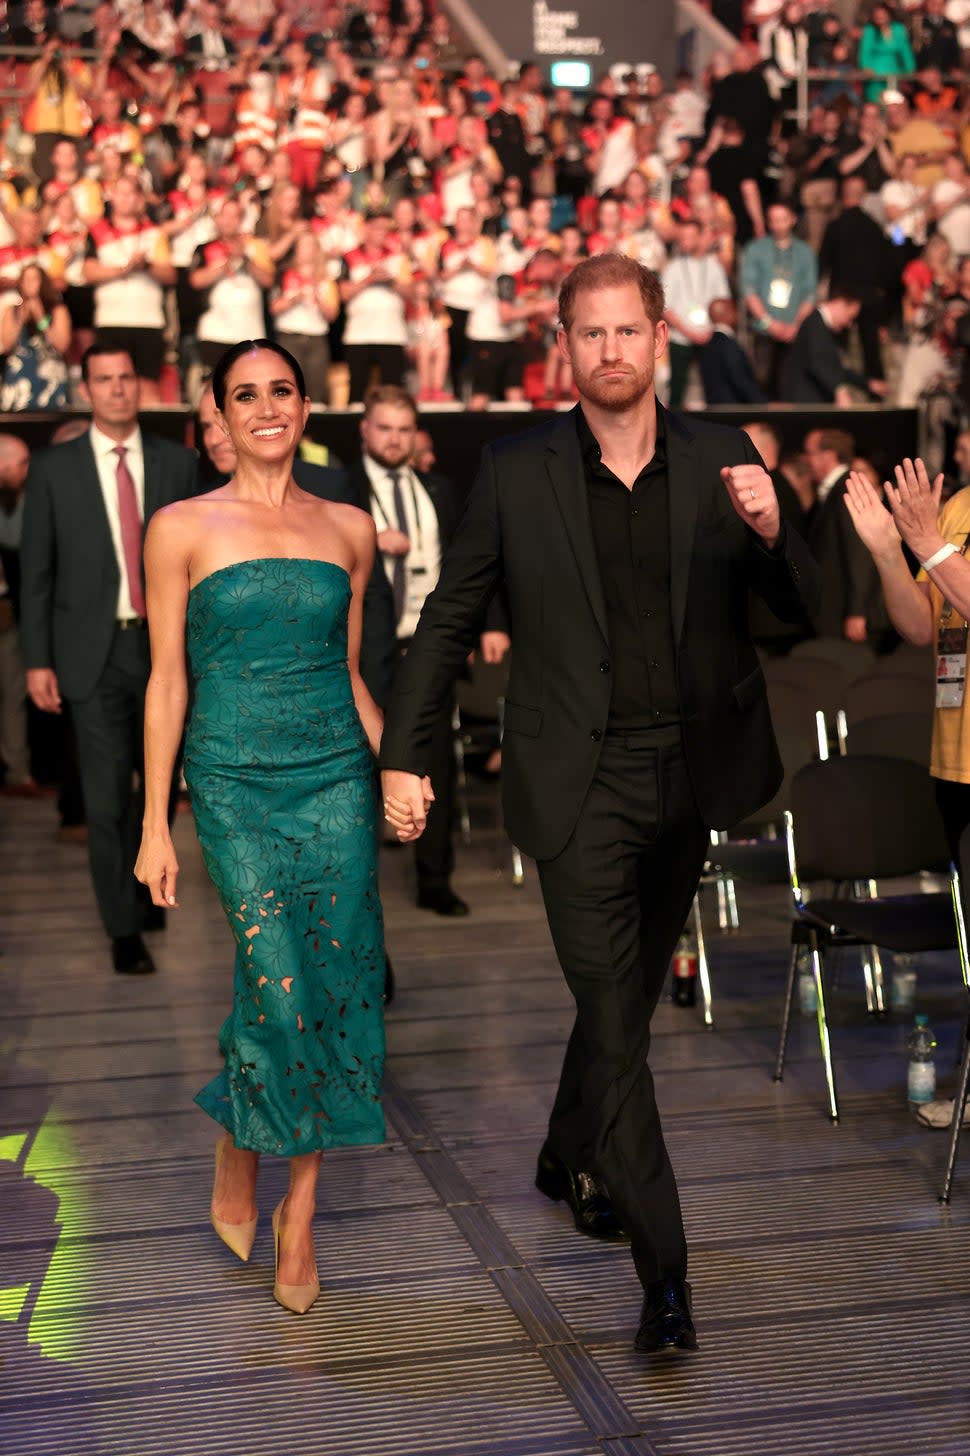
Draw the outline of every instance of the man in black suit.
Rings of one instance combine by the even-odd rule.
[[[714,299],[709,307],[709,315],[713,329],[712,335],[700,352],[700,367],[706,405],[737,404],[761,404],[769,402],[767,397],[757,382],[751,361],[736,336],[738,317],[737,306],[732,298]]]
[[[455,533],[461,505],[453,486],[441,475],[421,475],[410,465],[417,425],[417,408],[412,396],[396,385],[374,387],[367,395],[361,425],[362,459],[347,471],[359,504],[372,511],[377,527],[377,545],[393,594],[399,658],[404,659],[425,600],[435,588],[444,554]],[[453,835],[455,776],[452,718],[453,699],[450,692],[443,697],[432,726],[429,763],[435,786],[435,806],[428,818],[428,829],[416,846],[417,906],[445,916],[466,916],[469,906],[450,886],[454,863]],[[509,645],[500,606],[496,603],[486,620],[484,609],[474,637],[486,661],[500,661]]]
[[[392,592],[382,566],[377,559],[364,596],[360,667],[365,684],[378,706],[386,706],[397,661],[397,646]],[[205,460],[211,463],[212,471],[204,471],[203,490],[211,490],[226,482],[236,469],[236,453],[220,424],[211,385],[206,384],[198,404],[198,438]],[[345,470],[310,463],[298,457],[294,463],[294,478],[299,486],[320,499],[367,508]]]
[[[792,343],[783,367],[782,382],[782,400],[786,403],[833,403],[843,407],[852,404],[852,387],[871,393],[885,393],[885,387],[881,381],[869,381],[845,365],[837,340],[858,316],[861,306],[858,295],[838,289],[804,319]]]
[[[696,1347],[686,1275],[687,1253],[675,1178],[665,1149],[649,1066],[650,1022],[706,856],[710,826],[735,824],[772,796],[782,777],[761,670],[745,619],[749,585],[765,596],[780,616],[800,621],[808,611],[813,568],[804,543],[782,523],[771,480],[746,436],[731,428],[681,417],[657,406],[653,368],[666,346],[663,290],[657,276],[630,259],[607,253],[580,263],[561,287],[559,347],[572,366],[581,405],[555,421],[488,445],[464,515],[394,687],[382,745],[385,816],[407,843],[425,824],[432,731],[490,596],[505,582],[513,647],[503,746],[503,795],[512,840],[535,858],[554,943],[577,1010],[536,1180],[541,1192],[568,1203],[579,1231],[603,1238],[627,1231],[645,1295],[637,1346],[642,1350]]]
[[[132,796],[132,780],[142,769],[144,697],[150,665],[141,558],[144,530],[154,510],[195,493],[198,456],[183,446],[142,432],[138,422],[138,382],[130,356],[116,347],[95,344],[82,360],[83,390],[92,410],[91,428],[84,436],[33,457],[27,482],[21,555],[21,632],[29,696],[40,710],[58,714],[68,702],[75,732],[88,827],[89,858],[98,907],[112,946],[114,969],[123,974],[155,970],[140,931],[156,922],[139,893],[133,872],[141,825],[140,795]]]
[[[874,612],[882,627],[881,594],[878,574],[872,558],[854,528],[845,502],[847,480],[856,454],[853,436],[836,428],[809,431],[802,446],[816,485],[816,503],[807,522],[806,534],[818,567],[819,597],[813,624],[816,635],[864,643],[872,633]]]
[[[867,380],[883,383],[885,378],[879,334],[880,326],[885,322],[886,290],[897,280],[899,269],[893,257],[892,245],[882,228],[862,205],[866,197],[867,185],[863,176],[847,176],[840,185],[842,211],[827,224],[819,249],[818,270],[820,280],[827,281],[829,297],[843,291],[857,295],[861,304],[856,321]]]

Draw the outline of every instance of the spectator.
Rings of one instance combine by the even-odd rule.
[[[502,164],[488,141],[481,122],[475,115],[459,118],[455,145],[445,153],[440,166],[442,217],[445,225],[452,225],[459,208],[473,206],[475,201],[471,184],[472,174],[477,171],[482,173],[494,184],[501,182],[503,177]]]
[[[791,346],[784,371],[782,400],[787,403],[835,404],[844,407],[852,403],[852,386],[864,391],[873,384],[845,366],[839,350],[837,339],[858,317],[862,302],[857,295],[841,288],[830,291],[829,296],[802,323]]]
[[[944,236],[936,235],[928,243],[921,256],[912,260],[903,272],[904,298],[904,319],[906,335],[896,392],[896,403],[903,408],[915,408],[923,393],[944,379],[948,368],[945,328],[948,302],[955,287],[951,250]]]
[[[163,229],[147,219],[144,192],[140,184],[123,175],[112,187],[110,218],[103,218],[91,227],[84,270],[85,280],[94,286],[94,326],[101,340],[130,355],[136,367],[143,405],[160,401],[159,382],[164,361],[165,287],[176,283],[168,241]]]
[[[487,135],[490,148],[497,158],[506,177],[516,177],[521,184],[523,198],[528,198],[531,192],[532,159],[527,146],[525,130],[520,112],[520,94],[518,82],[509,80],[502,83],[499,104],[490,114],[487,121]]]
[[[243,231],[243,207],[235,196],[224,198],[214,217],[216,232],[214,238],[196,248],[188,278],[189,286],[196,291],[199,314],[196,328],[200,361],[207,375],[212,370],[227,347],[241,338],[260,338],[265,336],[264,292],[272,287],[275,272],[267,244]]]
[[[762,192],[766,172],[767,146],[763,140],[748,138],[739,123],[732,117],[714,122],[706,146],[698,155],[698,161],[708,166],[712,190],[726,199],[733,215],[737,240],[742,246],[753,237],[763,237],[765,232]]]
[[[445,390],[450,364],[449,332],[451,324],[450,316],[427,277],[419,276],[414,280],[408,311],[408,336],[407,353],[417,378],[417,397],[420,402],[440,402],[450,400],[454,396]]]
[[[923,0],[922,10],[915,17],[913,31],[916,65],[919,71],[925,71],[927,67],[933,67],[946,74],[959,72],[962,62],[960,43],[955,24],[945,15],[945,0]]]
[[[65,358],[71,343],[71,317],[59,293],[41,267],[31,264],[21,272],[18,292],[0,311],[0,353],[6,356],[0,388],[0,410],[6,412],[35,411],[54,411],[64,408],[68,401],[68,372]]]
[[[914,73],[916,64],[905,25],[896,19],[892,7],[881,0],[872,9],[869,20],[862,29],[857,59],[859,70],[880,78],[904,77]],[[884,81],[876,80],[866,85],[866,100],[879,100],[884,88]]]
[[[710,340],[700,349],[700,368],[706,404],[710,406],[733,404],[767,404],[768,399],[755,378],[751,363],[736,335],[738,317],[737,306],[731,297],[713,300],[708,311],[712,330]]]
[[[586,149],[585,165],[592,178],[592,191],[596,197],[621,185],[637,162],[635,141],[636,129],[631,119],[616,115],[612,102],[606,95],[596,95],[590,103],[588,110],[588,123],[582,133],[583,144]]]
[[[494,245],[491,240],[483,238],[477,216],[472,208],[460,208],[456,216],[454,234],[442,244],[440,259],[441,281],[441,298],[447,309],[451,320],[450,337],[450,368],[453,394],[460,396],[466,352],[466,334],[469,315],[482,293],[484,285],[496,276],[497,268]]]
[[[14,434],[0,434],[0,764],[3,770],[2,793],[15,796],[32,796],[40,790],[31,773],[27,725],[27,689],[18,629],[17,593],[19,588],[19,549],[23,507],[23,489],[29,468],[30,456],[27,445]]]
[[[879,105],[869,101],[863,105],[860,113],[857,137],[844,139],[838,164],[839,177],[861,177],[865,185],[865,195],[862,206],[881,222],[882,216],[879,194],[885,182],[895,175],[896,158],[888,139],[888,132]]]
[[[760,385],[772,398],[778,398],[785,361],[790,347],[801,325],[814,308],[818,282],[816,256],[808,245],[794,237],[795,216],[788,203],[774,202],[767,211],[768,236],[749,243],[742,258],[740,290],[755,332],[752,345],[755,372]]]
[[[536,255],[522,274],[516,277],[504,273],[486,281],[468,320],[467,336],[471,370],[470,409],[482,410],[493,400],[524,401],[523,383],[525,356],[522,342],[530,322],[551,324],[557,315],[556,280],[558,265],[555,255],[543,252]]]
[[[296,358],[302,369],[310,398],[315,403],[328,404],[330,399],[329,373],[330,367],[329,331],[338,314],[339,296],[336,283],[328,276],[325,259],[316,236],[310,231],[303,231],[295,240],[288,266],[284,267],[278,287],[269,307],[278,341]]]
[[[855,532],[845,502],[849,473],[855,454],[855,442],[849,433],[837,429],[812,430],[805,438],[804,450],[816,484],[817,505],[808,523],[807,538],[818,568],[819,584],[819,605],[813,624],[817,636],[842,638],[854,642],[865,642],[879,598],[878,577],[870,557]]]
[[[575,205],[586,192],[588,185],[588,175],[583,155],[583,122],[576,113],[573,92],[559,87],[553,94],[552,105],[547,124],[546,141],[553,165],[555,190],[558,195],[569,198]]]
[[[666,265],[663,276],[666,305],[664,316],[669,326],[670,374],[669,401],[675,409],[682,403],[689,368],[699,349],[709,341],[712,333],[709,312],[712,301],[730,296],[730,285],[719,260],[704,252],[702,230],[693,218],[685,218],[678,224],[677,235],[678,254]]]
[[[865,182],[857,176],[843,179],[841,190],[843,210],[826,228],[819,254],[819,276],[827,281],[829,295],[848,292],[857,295],[861,302],[858,318],[858,327],[866,377],[871,380],[885,379],[879,333],[885,317],[885,292],[895,270],[889,241],[877,223],[862,207],[865,194]]]
[[[373,177],[382,184],[386,199],[393,204],[402,196],[411,194],[425,176],[437,149],[429,119],[418,110],[414,89],[410,81],[399,79],[389,84],[388,103],[371,118],[369,144],[369,161]]]
[[[344,349],[350,375],[350,401],[356,403],[364,399],[372,371],[376,370],[382,385],[402,386],[406,362],[404,349],[407,342],[406,304],[410,297],[412,277],[410,264],[406,256],[388,246],[388,236],[392,220],[389,213],[381,211],[367,215],[362,244],[345,256],[340,291],[345,310]]]
[[[965,158],[960,153],[951,153],[943,162],[944,176],[933,187],[930,194],[930,204],[937,231],[945,238],[956,256],[970,255],[970,172]]]
[[[923,187],[931,187],[942,178],[945,158],[955,149],[955,139],[935,121],[927,117],[913,116],[908,102],[902,93],[891,89],[882,96],[886,112],[889,144],[897,161],[904,155],[911,153],[917,157],[916,181]]]
[[[928,191],[919,185],[916,179],[917,159],[913,154],[905,154],[898,159],[896,175],[885,183],[880,192],[880,203],[887,236],[892,244],[912,257],[926,241],[926,207],[929,197]]]

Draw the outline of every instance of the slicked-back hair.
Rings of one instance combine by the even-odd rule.
[[[224,411],[228,375],[235,363],[249,353],[256,351],[267,351],[275,354],[285,362],[293,377],[300,398],[306,398],[307,393],[304,375],[301,366],[289,351],[275,341],[261,338],[241,341],[225,351],[218,361],[213,371],[210,382],[216,406],[220,413]]]
[[[635,260],[616,253],[603,253],[579,262],[561,285],[559,296],[559,316],[562,328],[568,333],[574,318],[576,297],[578,293],[632,285],[639,291],[647,317],[656,326],[664,314],[664,290],[658,275]]]
[[[364,400],[364,418],[369,417],[376,406],[385,405],[409,410],[416,423],[418,415],[418,408],[414,397],[405,389],[397,385],[388,384],[374,386],[367,391]]]

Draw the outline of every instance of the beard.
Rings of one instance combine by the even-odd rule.
[[[635,407],[646,395],[653,381],[653,369],[648,367],[637,369],[631,366],[623,366],[623,374],[608,379],[599,369],[584,371],[573,362],[574,382],[580,396],[599,408],[612,412],[620,413]]]

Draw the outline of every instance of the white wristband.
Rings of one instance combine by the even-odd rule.
[[[958,554],[958,548],[951,543],[947,543],[936,552],[927,560],[920,563],[922,569],[928,572],[937,567],[952,555]]]

